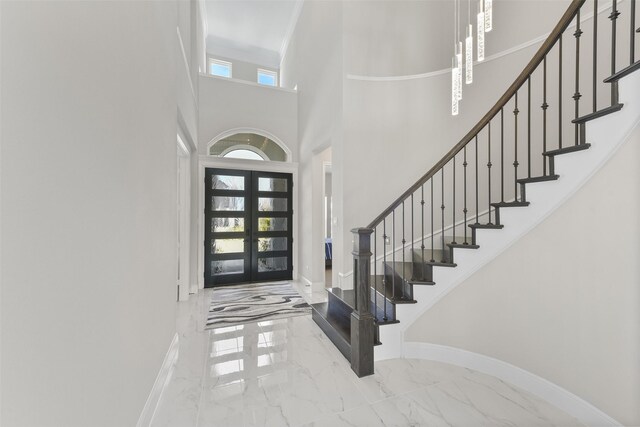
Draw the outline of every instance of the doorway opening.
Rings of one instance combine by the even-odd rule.
[[[293,268],[292,264],[293,244],[292,174],[282,173],[212,168],[205,168],[205,268],[204,287],[211,287],[241,283],[292,279]]]
[[[332,229],[331,225],[332,217],[332,178],[331,163],[326,163],[323,165],[324,187],[324,213],[323,217],[325,249],[325,288],[331,288],[333,283],[332,276],[333,244],[332,239]]]

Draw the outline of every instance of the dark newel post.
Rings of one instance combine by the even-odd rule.
[[[357,228],[351,230],[353,234],[354,280],[354,286],[356,306],[351,315],[351,368],[360,377],[374,374],[374,318],[370,310],[370,282],[371,236],[373,230],[368,228]]]

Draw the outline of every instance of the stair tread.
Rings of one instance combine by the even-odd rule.
[[[462,236],[446,236],[445,239],[445,243],[447,246],[454,245],[458,245],[464,242],[466,237]],[[469,236],[467,236],[467,241],[470,241]],[[455,244],[452,242],[456,242]]]
[[[473,229],[503,229],[505,225],[497,224],[483,224],[477,223],[479,224],[470,224],[469,227]]]
[[[559,179],[559,175],[555,174],[556,175],[546,175],[534,177],[518,179],[516,183],[523,184],[540,182],[553,181]]]
[[[624,77],[640,69],[640,60],[639,60],[617,72],[613,74],[605,79],[604,80],[605,83],[608,83],[619,80]]]
[[[450,253],[449,249],[444,250],[440,249],[434,249],[433,251],[429,248],[424,248],[424,257],[425,263],[434,264],[451,264],[449,261]],[[422,248],[414,249],[414,253],[422,260],[423,252]],[[441,244],[443,240],[439,239],[436,239],[437,242]],[[435,260],[435,263],[429,260]],[[445,260],[445,262],[441,261]],[[446,245],[446,238],[445,243]]]
[[[376,319],[376,323],[378,326],[382,326],[392,324],[397,324],[401,322],[395,319],[389,319],[385,321],[385,320],[380,319]],[[376,344],[376,345],[381,344],[379,341]]]
[[[514,201],[510,202],[499,202],[491,203],[491,206],[498,208],[519,207],[526,207],[530,205],[530,202],[524,201]]]
[[[623,104],[618,103],[589,114],[582,116],[576,119],[572,120],[572,122],[577,124],[586,122],[618,111],[623,108]]]
[[[424,249],[424,265],[447,267],[456,267],[456,264],[450,261],[450,250],[448,247],[447,250],[443,251],[439,249],[435,249],[432,255],[431,249]],[[417,255],[413,259],[415,263],[421,264],[423,263],[422,259],[422,249],[414,249],[414,253]]]
[[[473,244],[469,242],[470,238],[470,235],[465,245],[464,241],[464,237],[462,240],[458,241],[459,243],[454,244],[450,243],[447,245],[451,248],[468,249],[478,249],[480,246],[476,244]]]
[[[586,143],[584,144],[572,145],[554,150],[550,150],[543,153],[544,156],[553,156],[571,153],[578,151],[586,150],[586,149],[590,148],[591,144]]]

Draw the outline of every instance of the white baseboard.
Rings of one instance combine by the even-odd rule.
[[[306,286],[310,286],[313,292],[314,291],[320,291],[325,288],[324,287],[324,282],[313,282],[309,279],[303,275],[300,275],[301,282]]]
[[[176,333],[170,345],[150,393],[136,425],[136,427],[149,427],[152,422],[163,393],[167,386],[171,378],[178,358],[179,348],[179,335]]]
[[[614,427],[623,425],[586,401],[557,385],[528,371],[500,360],[480,354],[453,347],[421,342],[403,342],[403,358],[410,358],[432,360],[475,370],[493,376],[518,387],[546,401],[574,417],[588,427]]]

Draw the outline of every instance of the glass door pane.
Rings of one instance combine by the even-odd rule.
[[[206,203],[205,222],[210,226],[206,228],[205,241],[205,286],[209,287],[227,284],[246,282],[251,281],[251,243],[250,239],[251,209],[251,173],[246,171],[215,169],[205,169],[205,199]]]
[[[252,195],[253,213],[252,223],[253,227],[252,240],[252,280],[256,281],[273,280],[286,280],[292,278],[292,175],[283,173],[253,172],[252,183],[253,194]]]

